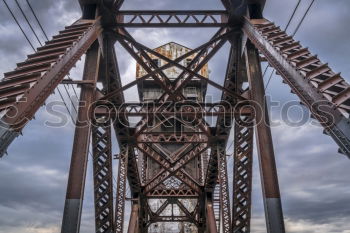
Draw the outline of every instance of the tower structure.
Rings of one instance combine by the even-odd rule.
[[[202,142],[207,140],[206,136],[200,133],[195,122],[188,117],[175,114],[164,118],[156,116],[154,120],[149,122],[147,131],[140,135],[140,141],[150,141],[150,143],[139,145],[141,149],[139,157],[142,162],[139,166],[143,168],[141,176],[145,179],[141,181],[146,184],[156,178],[162,171],[162,166],[159,160],[155,160],[153,157],[147,156],[152,150],[161,155],[172,164],[184,154],[191,152],[192,148],[189,141],[184,140],[183,135]],[[161,182],[153,191],[146,195],[147,199],[147,204],[152,211],[149,217],[150,232],[179,232],[179,228],[184,232],[192,233],[196,232],[191,225],[196,225],[199,219],[199,213],[194,211],[197,207],[199,199],[199,195],[188,184],[181,176],[173,175]],[[152,77],[151,77],[139,83],[138,88],[141,102],[146,105],[152,105],[165,93],[161,86],[158,85]],[[200,186],[203,182],[203,178],[204,167],[207,163],[208,153],[202,153],[187,164],[180,172],[186,176]],[[204,80],[194,78],[182,88],[182,93],[187,100],[187,103],[200,103],[204,102],[207,84]],[[192,51],[192,50],[176,43],[170,42],[153,50],[169,59],[174,60]],[[177,67],[172,67],[164,70],[164,73],[172,83],[181,74],[182,70]],[[167,62],[152,54],[147,53],[153,63],[158,67],[164,66]],[[179,62],[184,66],[188,66],[198,54],[194,54]],[[136,78],[140,78],[148,73],[137,63]],[[207,63],[199,72],[204,77],[209,79],[208,67]],[[177,219],[180,221],[174,224],[167,222],[157,222],[166,219]],[[193,217],[189,218],[186,214],[191,213]]]
[[[284,225],[276,167],[268,116],[265,103],[265,93],[260,64],[262,58],[274,67],[288,85],[339,146],[341,153],[350,156],[350,131],[349,127],[350,95],[350,86],[343,78],[274,24],[262,16],[265,0],[221,0],[226,10],[218,11],[146,11],[120,10],[123,0],[81,0],[82,18],[58,34],[32,54],[13,71],[5,73],[0,85],[0,109],[2,113],[0,135],[0,149],[3,154],[51,93],[62,83],[81,84],[81,93],[62,226],[62,233],[79,233],[89,147],[91,138],[93,150],[93,159],[96,232],[118,232],[141,233],[148,232],[152,224],[163,222],[184,222],[199,232],[250,232],[253,136],[255,132],[258,153],[267,229],[271,233],[284,233]],[[172,43],[154,50],[140,43],[126,29],[130,27],[180,27],[214,27],[218,29],[209,41],[191,50]],[[122,85],[118,67],[117,55],[113,45],[117,42],[138,62],[138,78],[126,85]],[[223,85],[219,84],[206,74],[207,64],[217,51],[226,43],[230,45],[230,53]],[[234,129],[234,170],[232,206],[230,200],[225,148],[232,126]],[[113,197],[112,132],[115,132],[120,151],[117,157],[119,163],[116,202]],[[86,54],[83,80],[65,80],[65,76],[83,54]],[[204,97],[207,84],[223,92],[220,103],[206,103]],[[125,103],[123,91],[135,85],[139,87],[140,103]],[[130,186],[132,203],[131,215],[126,230],[124,216],[127,185]],[[206,116],[217,116],[216,126],[211,126],[206,121]],[[129,117],[140,117],[135,127],[129,123]],[[183,51],[175,55],[169,55],[167,47]],[[151,199],[158,199],[159,207],[154,209],[150,203]]]

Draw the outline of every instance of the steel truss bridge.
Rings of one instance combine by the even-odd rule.
[[[146,11],[120,10],[124,0],[80,0],[82,18],[61,31],[22,63],[18,63],[15,70],[6,73],[0,83],[0,109],[2,113],[0,135],[2,155],[59,84],[80,84],[81,91],[62,227],[62,233],[79,233],[89,146],[92,141],[96,232],[114,232],[143,233],[154,222],[189,222],[195,225],[199,232],[250,232],[253,137],[255,133],[258,154],[267,227],[268,232],[275,233],[285,232],[274,153],[268,116],[265,104],[265,90],[260,66],[262,58],[273,67],[324,128],[325,132],[339,145],[339,152],[350,157],[350,86],[342,77],[273,23],[262,17],[265,0],[222,0],[225,11]],[[210,40],[175,60],[170,59],[135,40],[127,28],[148,28],[175,27],[180,28],[201,27],[218,29]],[[122,92],[150,78],[165,91],[153,105],[127,105]],[[182,89],[195,78],[222,91],[222,102],[216,104],[200,103],[192,104],[182,93]],[[118,41],[148,74],[126,85],[122,86],[118,66],[118,58],[114,46]],[[224,84],[219,84],[200,75],[199,72],[226,43],[231,44]],[[155,117],[165,121],[178,114],[182,114],[196,123],[195,131],[181,133],[150,130],[148,124]],[[229,187],[225,149],[232,126],[234,129],[234,162],[233,197],[229,198]],[[119,161],[116,201],[113,201],[112,128],[115,132],[120,151],[117,157]],[[83,80],[78,81],[63,79],[75,64],[86,53]],[[127,184],[131,189],[132,208],[128,226],[124,226],[124,218]],[[171,159],[159,144],[183,143],[181,148]],[[170,204],[181,208],[182,216],[165,216],[160,213]],[[154,177],[147,177],[147,159],[156,162],[161,169]],[[173,82],[163,72],[169,67],[176,67],[183,71]],[[157,211],[153,211],[149,204],[149,199],[166,199]],[[176,188],[164,189],[164,182],[171,178],[175,179],[182,184]],[[199,177],[193,177],[188,165],[195,160],[200,168]],[[197,204],[193,210],[188,210],[180,200],[195,199]],[[127,118],[136,116],[143,118],[135,127],[129,126]],[[204,119],[208,115],[217,117],[216,127],[209,126]],[[150,54],[168,63],[160,67],[150,58]],[[180,62],[193,55],[194,59],[186,67]],[[105,109],[110,104],[117,106],[118,111],[110,112]],[[97,82],[104,84],[102,90],[96,87]],[[224,122],[234,122],[230,127]],[[208,159],[200,159],[204,153]],[[266,124],[253,124],[262,121]],[[242,85],[248,83],[248,87]]]

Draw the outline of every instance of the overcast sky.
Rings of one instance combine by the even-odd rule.
[[[337,152],[337,146],[330,138],[322,134],[322,128],[309,124],[299,127],[291,127],[282,120],[279,113],[280,108],[275,108],[272,112],[272,120],[280,125],[272,128],[287,232],[314,233],[350,233],[350,160]],[[55,121],[55,117],[49,114],[42,108],[37,114],[35,119],[25,129],[23,133],[10,147],[8,155],[0,160],[0,233],[55,233],[60,231],[74,129],[72,122],[61,128],[50,128],[45,126],[45,121]],[[348,81],[350,76],[349,56],[350,52],[350,13],[350,0],[316,0],[315,4],[295,37],[331,66],[337,72],[341,72]],[[15,69],[15,64],[24,60],[27,54],[33,52],[2,2],[0,3],[0,74]],[[76,0],[43,0],[39,1],[29,0],[50,37],[80,17],[80,8]],[[149,47],[156,47],[172,40],[188,47],[195,47],[206,41],[216,32],[212,29],[194,29],[186,30],[172,29],[142,30],[130,30],[133,36]],[[157,0],[125,0],[124,9],[223,9],[219,0]],[[267,0],[264,16],[282,27],[285,26],[298,0]],[[257,159],[255,152],[253,199],[252,232],[266,232]],[[89,166],[81,232],[86,233],[94,233],[94,220],[91,166]],[[273,101],[284,102],[297,99],[286,85],[282,84],[280,76],[273,76],[267,90]],[[212,79],[220,83],[225,72],[229,46],[225,46],[209,64]],[[122,82],[127,83],[135,78],[136,63],[117,45]],[[39,46],[21,16],[13,0],[7,0],[35,45]],[[311,0],[304,0],[297,15],[290,28],[289,33],[293,30]],[[71,73],[72,78],[81,79],[82,60]],[[135,89],[125,93],[128,100],[135,99]],[[19,0],[33,23],[33,19],[24,0]],[[294,120],[301,116],[300,108],[294,107],[293,112]],[[209,88],[208,94],[220,96],[216,90]],[[55,94],[50,100],[59,99]],[[232,168],[232,156],[228,161]],[[268,69],[266,80],[272,70]],[[40,33],[40,39],[44,39]],[[39,32],[36,24],[35,29]]]

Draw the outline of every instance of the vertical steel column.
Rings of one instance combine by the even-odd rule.
[[[223,145],[217,145],[217,147],[218,165],[220,189],[220,199],[222,218],[223,233],[229,233],[231,230],[231,217],[230,213],[231,211],[230,207],[228,179],[227,170],[226,157],[225,146]]]
[[[207,217],[208,233],[216,233],[218,232],[217,229],[215,217],[213,203],[211,199],[212,198],[207,198],[206,211],[207,209]]]
[[[247,122],[252,122],[253,118],[252,116],[238,116],[235,118],[234,139],[234,168],[233,193],[232,226],[232,233],[239,233],[250,232],[251,204],[252,178],[253,152],[253,133],[254,135],[253,125]]]
[[[132,207],[132,212],[131,212],[129,224],[128,229],[128,233],[137,233],[138,231],[138,226],[139,210],[139,204],[137,202],[133,202]]]
[[[112,159],[111,127],[110,122],[99,123],[99,118],[93,127],[92,132],[93,158],[93,176],[94,180],[95,214],[95,225],[97,233],[114,233],[114,217],[113,210],[114,212],[113,197],[113,182]]]
[[[80,228],[80,223],[84,192],[88,154],[90,138],[90,130],[91,128],[89,120],[89,108],[94,98],[95,87],[98,76],[100,58],[99,47],[96,41],[88,51],[87,50],[83,79],[87,81],[93,81],[94,84],[83,86],[81,91],[80,100],[77,118],[73,148],[68,183],[66,198],[61,231],[63,233],[78,233]]]
[[[255,109],[256,118],[255,123],[257,144],[259,159],[265,209],[265,215],[267,224],[268,232],[273,233],[284,233],[285,231],[280,195],[275,158],[268,113],[265,101],[265,92],[258,50],[248,41],[245,53],[248,79],[251,91],[251,98],[254,102],[253,105]]]
[[[119,165],[118,173],[117,188],[116,200],[115,219],[115,232],[118,233],[123,233],[124,218],[125,200],[126,193],[127,177],[128,160],[129,152],[129,146],[126,144],[122,144],[121,146],[120,144]]]
[[[147,231],[147,227],[145,223],[147,219],[147,201],[146,197],[142,194],[140,194],[139,197],[139,206],[138,221],[138,233],[148,232]]]

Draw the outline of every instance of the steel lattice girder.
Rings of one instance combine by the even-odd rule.
[[[239,233],[250,232],[251,203],[252,179],[253,151],[253,138],[254,130],[252,125],[253,121],[253,116],[237,116],[236,118],[234,132],[234,151],[233,155],[234,159],[233,197],[232,214],[232,230]]]
[[[340,147],[340,151],[350,157],[350,122],[349,118],[350,106],[350,86],[340,75],[335,73],[329,68],[327,64],[323,64],[318,58],[314,56],[291,37],[277,27],[272,23],[265,19],[258,20],[246,20],[244,24],[243,31],[259,50],[266,58],[272,67],[274,67],[286,83],[291,87],[293,91],[309,109],[313,115],[321,124],[325,128],[325,132],[331,136]]]
[[[92,127],[92,136],[93,158],[93,171],[94,183],[95,205],[96,232],[103,233],[103,232],[110,233],[114,232],[114,217],[113,194],[113,179],[112,162],[111,127],[110,122],[107,122],[103,124],[98,124]]]
[[[242,63],[241,54],[240,55],[242,41],[239,35],[236,35],[230,38],[231,46],[229,58],[225,76],[224,87],[228,89],[234,90],[238,95],[243,93],[242,86],[243,83],[246,79],[246,75],[243,71],[244,64]],[[206,181],[205,186],[206,190],[213,190],[217,182],[218,170],[218,163],[216,154],[216,150],[212,150],[206,176]],[[220,139],[226,144],[231,130],[231,126],[232,118],[226,115],[219,115],[217,121],[215,132],[215,136]],[[237,99],[223,91],[221,99],[224,101],[233,105],[236,105]]]
[[[216,150],[217,155],[218,159],[218,172],[220,188],[220,199],[222,220],[222,224],[223,232],[226,233],[230,233],[231,231],[231,213],[230,204],[229,191],[228,176],[227,172],[226,155],[226,150],[224,145],[222,144],[218,144]]]
[[[245,101],[239,102],[235,105],[231,104],[225,100],[224,102],[211,104],[199,103],[194,101],[190,101],[178,102],[170,108],[168,103],[157,104],[153,103],[140,103],[124,104],[119,106],[115,106],[110,102],[102,101],[98,101],[94,110],[94,116],[105,116],[107,115],[115,117],[117,119],[121,117],[133,117],[137,116],[145,118],[152,117],[162,119],[162,118],[177,117],[185,117],[189,116],[195,118],[202,118],[205,116],[220,116],[225,117],[226,123],[230,123],[233,119],[234,115],[238,114],[241,115],[249,115],[253,112],[249,105],[249,101]],[[162,105],[166,106],[168,108],[162,108]],[[155,111],[150,111],[151,107]]]
[[[89,21],[81,20],[76,23],[68,27],[57,36],[55,36],[35,53],[29,56],[25,62],[19,64],[18,68],[12,72],[5,73],[5,77],[0,83],[0,87],[7,93],[0,102],[0,110],[5,110],[7,114],[1,119],[0,140],[0,157],[4,154],[11,143],[19,134],[23,127],[33,118],[35,113],[45,102],[48,97],[59,84],[81,56],[86,52],[97,38],[101,31],[100,21]],[[20,85],[24,87],[18,92],[14,93],[10,86],[16,85]],[[32,83],[31,87],[28,85]]]
[[[99,75],[104,87],[103,90],[104,93],[108,93],[113,90],[118,89],[122,87],[121,81],[115,49],[114,47],[115,41],[109,34],[104,34],[103,46],[104,52],[104,58],[103,60],[105,68],[100,70],[103,71]],[[115,131],[117,139],[120,144],[127,144],[129,141],[132,134],[127,122],[126,116],[118,116],[118,120],[115,120],[114,116],[107,114],[99,115],[95,113],[93,117],[100,117],[107,116],[108,120],[112,116],[113,123],[113,127]],[[128,179],[131,190],[133,194],[139,192],[141,185],[140,177],[139,172],[137,167],[136,156],[133,150],[130,149],[128,159],[129,159],[128,168]],[[119,92],[109,98],[109,103],[113,105],[119,106],[125,102],[124,96],[122,92]]]
[[[119,156],[119,165],[118,169],[117,188],[116,198],[115,219],[115,232],[118,233],[123,233],[124,217],[125,205],[126,191],[128,167],[128,160],[130,149],[129,145],[125,144],[123,145],[119,145],[121,146]]]
[[[228,15],[226,11],[183,11],[177,10],[179,11],[119,11],[117,15],[116,26],[125,27],[223,27],[227,26]]]
[[[124,213],[126,193],[126,182],[128,181],[132,195],[138,195],[141,187],[141,179],[137,165],[136,155],[130,145],[128,145],[131,134],[130,130],[128,126],[128,122],[124,116],[120,116],[118,119],[113,121],[113,125],[120,148],[119,161],[119,166],[117,180],[117,192],[115,214],[115,221],[113,221],[115,232],[123,232],[124,224]],[[104,73],[100,74],[100,77],[106,77],[102,80],[104,88],[103,92],[108,93],[113,90],[118,89],[122,87],[114,45],[114,40],[108,34],[104,36],[103,46],[104,50],[104,58],[105,66]],[[114,105],[119,105],[124,103],[124,97],[122,92],[119,92],[108,100]],[[113,200],[110,201],[113,205]],[[109,119],[110,115],[106,118]],[[94,116],[98,118],[98,115]],[[101,115],[102,117],[107,115]]]
[[[159,198],[159,199],[168,197],[187,198],[185,199],[192,198],[198,198],[198,194],[193,190],[189,189],[174,189],[170,190],[166,189],[157,189],[153,190],[146,195],[148,199],[149,198]]]

